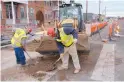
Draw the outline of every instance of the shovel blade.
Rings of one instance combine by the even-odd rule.
[[[49,71],[53,71],[53,70],[57,69],[57,66],[54,64],[51,69],[47,70]]]

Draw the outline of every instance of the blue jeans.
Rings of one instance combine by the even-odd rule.
[[[19,47],[15,48],[14,48],[16,59],[17,64],[25,65],[26,64],[26,60],[23,49]]]

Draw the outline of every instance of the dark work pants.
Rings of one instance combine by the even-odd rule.
[[[25,65],[26,64],[26,60],[23,49],[19,47],[15,48],[14,48],[16,59],[17,64]]]

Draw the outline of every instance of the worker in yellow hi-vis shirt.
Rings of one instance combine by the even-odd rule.
[[[24,53],[25,47],[27,36],[27,34],[31,33],[32,29],[26,28],[24,29],[18,28],[13,31],[13,36],[11,40],[11,43],[13,47],[15,52],[16,60],[17,64],[20,64],[24,66],[26,63],[26,59]]]

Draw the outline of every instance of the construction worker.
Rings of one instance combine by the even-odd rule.
[[[115,36],[116,36],[120,37],[120,33],[119,35],[120,31],[120,27],[117,21],[116,21],[114,26],[115,26],[114,30],[115,32]]]
[[[13,32],[13,36],[11,40],[11,43],[14,49],[16,58],[16,63],[18,64],[22,64],[20,65],[25,66],[26,62],[26,60],[23,50],[24,52],[26,44],[27,34],[30,34],[32,30],[33,29],[25,28],[26,29],[16,28],[18,29],[14,29]]]
[[[62,61],[62,65],[59,69],[59,70],[64,69],[68,69],[69,55],[71,55],[75,69],[74,73],[78,73],[79,72],[81,68],[79,63],[79,59],[77,53],[76,45],[78,36],[76,30],[72,27],[61,27],[63,28],[58,28],[57,33],[58,31],[57,36],[59,36],[54,39],[57,41],[57,44],[60,55]],[[49,30],[48,28],[48,35],[53,37],[55,34],[55,29],[54,28],[52,29]]]

